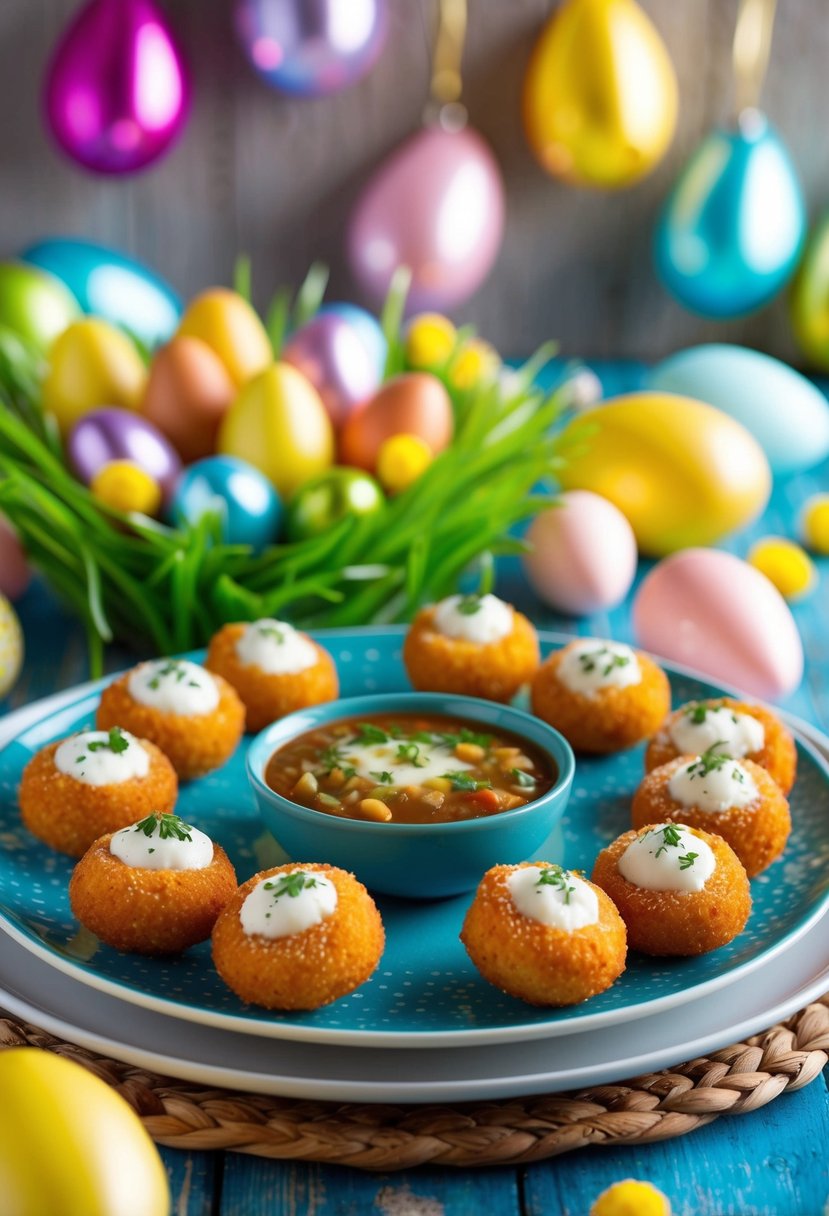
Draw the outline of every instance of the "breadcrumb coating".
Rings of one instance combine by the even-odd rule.
[[[435,605],[424,608],[417,614],[404,641],[403,658],[410,681],[415,689],[468,695],[501,702],[509,702],[523,685],[529,681],[538,668],[540,657],[536,631],[528,619],[513,609],[513,627],[510,633],[497,641],[483,644],[443,635],[434,626]]]

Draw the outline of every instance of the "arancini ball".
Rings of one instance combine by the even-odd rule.
[[[99,836],[129,825],[152,811],[169,812],[175,807],[178,791],[177,775],[168,758],[151,742],[113,725],[107,730],[86,730],[46,746],[35,754],[23,770],[18,796],[22,820],[28,830],[52,848],[75,857],[81,856]]]
[[[609,988],[624,970],[626,958],[626,930],[620,915],[605,892],[575,873],[545,862],[493,866],[484,876],[465,918],[460,937],[471,959],[486,980],[511,995],[534,1005],[561,1006],[576,1004]]]
[[[258,732],[274,721],[296,710],[336,699],[339,689],[337,671],[331,655],[308,636],[295,630],[291,625],[277,620],[263,619],[248,624],[240,623],[226,624],[211,638],[205,663],[207,669],[223,677],[238,693],[246,709],[246,729],[250,732]]]
[[[212,934],[213,961],[222,979],[242,1000],[274,1010],[309,1010],[323,1006],[353,991],[369,978],[379,963],[385,943],[384,930],[378,909],[364,886],[352,874],[329,865],[289,863],[257,874],[239,887],[218,918]]]
[[[532,711],[562,733],[575,750],[590,753],[610,753],[629,748],[654,734],[670,709],[670,686],[663,670],[645,654],[620,643],[596,639],[577,639],[550,655],[536,673],[531,686]]]
[[[749,883],[744,867],[730,846],[719,836],[680,824],[654,824],[622,834],[598,855],[591,878],[613,901],[626,925],[629,949],[656,956],[693,956],[709,952],[731,942],[744,928],[752,909]]]

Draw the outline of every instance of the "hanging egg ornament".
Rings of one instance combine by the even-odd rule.
[[[567,0],[554,13],[538,39],[526,75],[523,97],[524,126],[530,147],[545,170],[573,184],[610,189],[629,186],[650,172],[666,153],[675,132],[679,93],[673,65],[657,30],[634,0]]]
[[[790,298],[790,314],[793,333],[798,346],[813,367],[822,371],[829,371],[829,214],[824,214],[810,236],[792,286]]]
[[[20,673],[24,656],[24,643],[22,630],[17,615],[6,597],[0,594],[0,698],[4,698],[12,689]]]
[[[236,389],[224,365],[212,348],[198,338],[178,335],[156,352],[151,364],[145,392],[140,407],[142,415],[151,422],[168,438],[184,461],[188,463],[215,453],[219,427],[236,394]]]
[[[93,409],[103,406],[116,406],[133,410],[138,408],[146,384],[146,369],[134,345],[122,331],[104,321],[90,317],[71,323],[59,336],[50,348],[48,356],[49,368],[42,386],[43,409],[54,414],[63,433],[67,433],[76,422]]]
[[[678,179],[658,221],[655,239],[656,270],[666,289],[690,310],[713,319],[741,316],[761,308],[781,290],[796,268],[806,234],[806,210],[801,186],[788,152],[764,115],[755,108],[742,112],[736,130],[714,130],[700,145]]]
[[[288,338],[280,357],[304,374],[319,394],[334,426],[339,427],[358,404],[372,395],[379,386],[383,370],[378,365],[374,351],[366,344],[360,331],[336,313],[319,313]]]
[[[149,349],[169,339],[176,327],[181,313],[181,301],[170,286],[159,276],[138,261],[110,248],[90,241],[65,238],[51,238],[28,247],[20,256],[25,263],[38,267],[62,281],[76,299],[82,311],[104,319],[134,335]]]
[[[239,387],[269,366],[273,358],[271,344],[262,322],[249,302],[236,292],[222,288],[214,288],[201,293],[188,304],[177,331],[179,335],[198,338],[212,348],[224,365],[233,383]]]
[[[85,168],[103,175],[131,174],[150,165],[169,150],[183,129],[189,108],[189,86],[183,60],[172,34],[152,0],[90,0],[73,19],[57,47],[46,73],[45,110],[51,132],[64,153]]]
[[[298,541],[322,534],[347,517],[360,517],[373,514],[382,507],[385,500],[381,488],[375,479],[361,470],[338,466],[305,483],[290,500],[287,511],[286,530],[289,541]]]
[[[252,65],[269,85],[291,95],[307,98],[327,96],[354,83],[370,70],[383,48],[388,26],[386,0],[236,0],[235,23],[238,36]]]
[[[222,540],[229,545],[241,544],[250,545],[257,553],[276,539],[282,518],[282,503],[272,485],[260,471],[244,461],[228,456],[212,456],[194,463],[184,470],[175,487],[170,509],[171,518],[180,526],[196,524],[205,513],[213,511],[220,516]]]
[[[0,263],[0,325],[11,330],[39,353],[45,355],[53,342],[71,323],[80,317],[81,311],[75,298],[60,280],[44,270],[18,262]]]
[[[78,478],[90,486],[103,468],[114,462],[127,462],[138,469],[159,486],[165,500],[169,500],[181,470],[181,460],[167,438],[147,419],[133,412],[112,407],[95,410],[87,414],[74,426],[68,438],[67,453],[70,465]]]
[[[427,444],[432,453],[437,454],[451,443],[454,426],[452,404],[446,389],[440,380],[428,373],[414,372],[400,375],[385,382],[375,396],[351,414],[340,434],[340,455],[343,463],[375,472],[380,451],[385,441],[400,434],[416,435]]]

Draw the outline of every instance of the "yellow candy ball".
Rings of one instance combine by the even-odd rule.
[[[601,1194],[590,1209],[590,1216],[671,1216],[671,1205],[666,1196],[649,1182],[628,1179],[614,1184]]]
[[[768,578],[785,599],[800,599],[812,589],[817,579],[817,574],[813,563],[800,545],[784,537],[769,536],[758,541],[749,552],[747,561]]]
[[[157,514],[162,502],[162,489],[152,477],[136,464],[128,460],[116,460],[105,464],[94,477],[90,485],[91,494],[106,506],[124,513],[137,512],[151,516]]]
[[[457,331],[452,322],[441,314],[425,313],[412,318],[406,331],[405,354],[408,366],[413,369],[426,370],[443,366],[451,356],[457,340]]]
[[[380,447],[377,460],[377,476],[386,492],[392,494],[403,491],[416,481],[433,460],[433,452],[425,440],[414,434],[401,433],[385,440]]]
[[[449,379],[453,386],[461,390],[472,388],[495,377],[501,365],[500,356],[490,344],[480,339],[471,339],[462,348],[453,362],[449,374]]]
[[[804,506],[801,516],[801,534],[804,544],[815,553],[821,556],[829,556],[829,494],[817,494],[810,498]]]
[[[5,697],[15,684],[23,663],[24,651],[24,643],[22,631],[17,615],[10,603],[4,596],[0,595],[0,698]]]

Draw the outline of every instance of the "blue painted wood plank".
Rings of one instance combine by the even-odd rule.
[[[161,1148],[160,1151],[170,1184],[171,1200],[170,1210],[171,1216],[211,1216],[213,1209],[213,1201],[220,1182],[222,1162],[221,1154],[206,1152],[190,1152]]]

